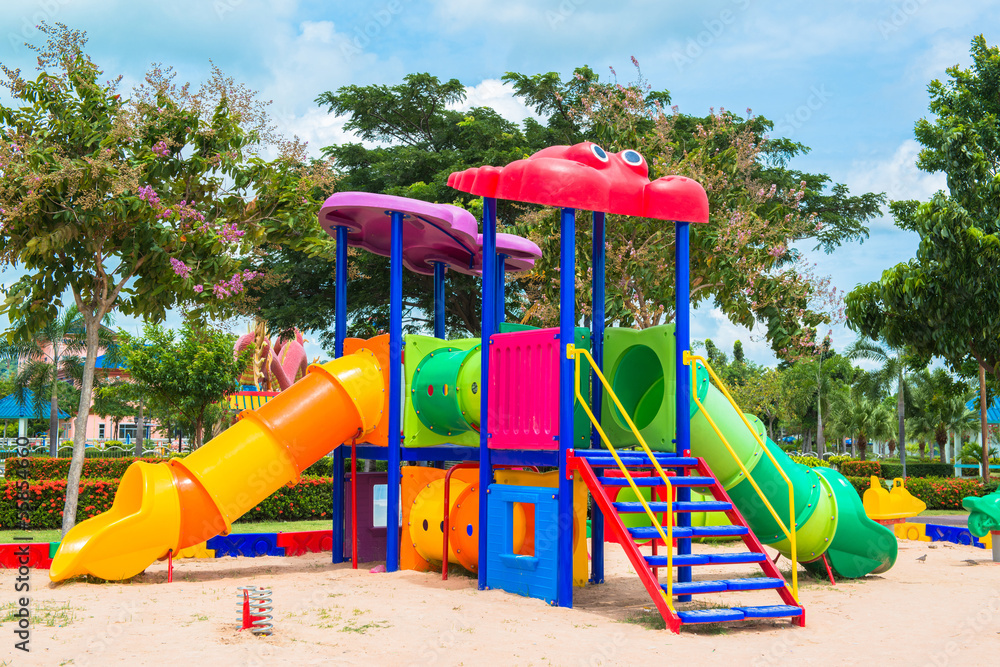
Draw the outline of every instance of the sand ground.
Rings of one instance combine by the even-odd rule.
[[[608,545],[606,584],[576,590],[575,609],[565,609],[498,591],[477,591],[475,579],[458,575],[443,583],[439,574],[408,572],[375,574],[328,563],[328,553],[289,558],[190,560],[175,562],[175,581],[166,584],[166,563],[157,563],[129,583],[51,585],[44,571],[32,572],[32,599],[35,615],[29,654],[14,650],[13,621],[0,624],[0,662],[16,665],[501,665],[648,665],[679,661],[713,665],[995,665],[1000,664],[1000,564],[991,563],[989,552],[965,546],[901,541],[898,564],[886,574],[831,585],[801,574],[801,599],[807,610],[806,628],[793,627],[786,621],[686,629],[679,635],[650,627],[658,617],[619,547]],[[262,639],[237,630],[237,587],[246,584],[271,587],[275,610],[275,635]],[[778,604],[772,591],[701,596],[711,603]],[[9,605],[16,599],[14,573],[1,571],[0,603]],[[755,568],[717,570],[729,577],[752,573]],[[713,578],[713,568],[696,569],[698,577]],[[698,544],[695,551],[725,548]]]

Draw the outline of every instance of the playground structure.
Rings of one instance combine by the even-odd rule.
[[[709,223],[708,200],[700,184],[676,175],[649,181],[646,161],[634,150],[611,155],[593,143],[548,148],[502,168],[483,167],[452,174],[449,185],[483,198],[483,231],[469,212],[456,207],[368,193],[338,193],[328,199],[319,214],[321,226],[336,238],[336,360],[309,368],[306,376],[258,408],[244,412],[237,424],[185,459],[157,465],[137,463],[125,474],[111,511],[75,526],[55,554],[49,575],[56,581],[85,573],[116,580],[138,574],[155,559],[228,533],[233,521],[332,449],[335,470],[343,470],[346,455],[389,462],[386,490],[386,570],[431,568],[451,560],[476,573],[480,589],[494,587],[572,607],[574,585],[603,583],[605,524],[612,531],[668,627],[676,632],[683,624],[786,617],[803,626],[796,563],[853,578],[892,567],[898,546],[892,531],[869,520],[854,488],[837,472],[794,464],[765,434],[761,421],[741,411],[706,361],[690,352],[688,258],[689,225]],[[560,320],[557,328],[533,329],[503,322],[505,273],[530,270],[540,250],[528,240],[496,231],[497,198],[561,208],[560,276],[576,276],[576,210],[593,211],[592,285],[594,321],[589,331],[576,328],[575,280],[560,280]],[[641,331],[604,328],[605,225],[607,213],[673,221],[676,237],[676,323]],[[350,244],[390,258],[390,333],[367,341],[346,338],[347,249]],[[482,276],[482,339],[445,340],[444,281],[448,269]],[[434,337],[402,335],[402,269],[434,276]],[[773,589],[782,604],[678,610],[696,594]],[[332,561],[342,563],[346,509],[343,477],[334,475]],[[692,568],[713,564],[754,564],[765,576],[695,581]],[[742,541],[745,552],[692,554],[691,541],[707,537],[732,537]],[[792,560],[792,580],[787,583],[761,546],[768,544]],[[402,466],[402,462],[469,461],[448,480],[442,469]],[[593,498],[590,572],[587,578],[584,518],[587,493]],[[666,553],[641,554],[639,543],[661,544]],[[531,473],[530,467],[553,468],[547,475]]]
[[[976,497],[972,496],[964,498],[962,503],[964,508],[970,511],[968,522],[968,530],[974,536],[983,540],[990,538],[992,553],[994,562],[1000,562],[1000,490],[985,497]]]

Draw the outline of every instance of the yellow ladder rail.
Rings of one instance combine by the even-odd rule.
[[[683,360],[685,365],[691,365],[693,398],[698,408],[765,505],[778,525],[789,541],[792,565],[792,595],[798,603],[797,551],[794,496],[794,491],[790,480],[767,447],[755,429],[746,418],[724,384],[704,358],[685,351]],[[775,467],[788,486],[789,492],[789,525],[785,525],[748,470],[732,448],[698,397],[697,384],[697,364],[702,365],[708,372],[715,383],[732,406]]]
[[[673,499],[673,485],[655,458],[593,358],[587,350],[568,344],[567,349],[567,357],[575,360],[575,378],[574,387],[576,399],[584,409],[608,450],[612,455],[651,522],[656,529],[667,548],[667,590],[664,596],[669,610],[675,611],[673,603],[673,527],[674,521],[672,505]],[[650,508],[640,491],[632,476],[620,458],[581,392],[581,357],[585,357],[607,392],[625,419],[643,449],[649,457],[666,486],[668,501],[666,514],[667,522],[665,534],[660,522]]]

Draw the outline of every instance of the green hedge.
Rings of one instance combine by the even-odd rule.
[[[906,469],[907,477],[927,478],[934,477],[940,477],[945,478],[954,476],[954,466],[951,464],[946,464],[938,462],[913,462],[907,461]],[[902,463],[893,462],[881,462],[882,476],[889,480],[903,477]]]
[[[816,457],[810,456],[806,456],[790,455],[789,458],[798,463],[811,467],[831,467],[828,463]]]
[[[70,458],[33,457],[23,458],[13,457],[6,460],[7,477],[12,477],[15,470],[19,470],[23,461],[27,461],[27,478],[33,480],[65,480],[68,476]],[[144,458],[125,457],[113,459],[89,459],[85,460],[81,479],[120,479],[129,466],[137,460],[152,463],[157,463],[169,460],[164,458]],[[324,457],[303,471],[303,476],[314,477],[329,477],[332,473],[332,457]],[[387,471],[385,462],[376,462],[375,470]],[[358,469],[363,470],[363,462],[358,460]],[[184,455],[178,454],[170,458],[178,458]]]
[[[961,502],[965,496],[984,496],[997,491],[997,484],[993,482],[986,486],[979,480],[951,478],[928,478],[912,477],[906,479],[904,486],[913,496],[923,501],[927,506],[927,510],[955,510],[962,509]],[[846,477],[862,497],[864,493],[870,486],[870,477],[852,477]]]
[[[332,492],[332,478],[302,478],[297,485],[285,485],[242,517],[250,521],[278,521],[311,520],[329,518]],[[49,529],[60,528],[65,500],[66,481],[60,480],[47,480],[38,482],[31,482],[28,489],[30,506],[30,529]],[[118,486],[118,480],[81,480],[77,522],[97,515],[110,509]],[[16,480],[5,481],[0,497],[0,529],[9,530],[18,527],[16,519],[17,497]]]
[[[873,475],[881,477],[883,473],[884,467],[877,461],[848,460],[839,463],[839,469],[842,474],[846,476],[859,477],[867,478]]]
[[[71,460],[67,458],[33,457],[21,458],[15,457],[6,460],[6,470],[5,475],[9,478],[22,475],[21,470],[27,468],[26,479],[37,480],[67,480]],[[82,479],[120,479],[131,464],[138,460],[150,463],[157,463],[169,460],[161,458],[128,458],[103,458],[86,459],[83,464]]]

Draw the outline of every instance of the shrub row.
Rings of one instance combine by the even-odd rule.
[[[30,457],[24,458],[12,457],[6,460],[7,477],[15,477],[15,472],[27,468],[27,478],[33,480],[67,480],[70,463],[70,458]],[[125,457],[114,459],[86,459],[83,466],[82,479],[120,479],[131,464],[137,460],[155,464],[169,460],[164,458],[145,458]],[[303,471],[303,476],[312,477],[328,477],[332,475],[332,457],[324,457]],[[376,462],[376,470],[386,470],[385,462]],[[363,462],[358,461],[358,469],[362,470]],[[179,454],[170,458],[178,458],[184,456]]]
[[[814,456],[808,456],[790,455],[789,458],[798,463],[811,467],[830,467],[830,464]]]
[[[906,479],[904,486],[913,496],[923,501],[927,506],[927,510],[955,510],[962,509],[961,500],[967,496],[985,496],[996,491],[998,486],[995,482],[985,485],[979,480],[952,478],[928,478],[912,477]],[[863,498],[864,492],[870,487],[870,477],[861,477],[847,476],[848,480]]]
[[[330,516],[332,478],[302,478],[297,485],[285,485],[242,517],[250,521],[290,521],[324,519]],[[61,480],[48,480],[29,483],[28,494],[31,529],[47,529],[60,528],[65,500],[66,481]],[[78,522],[106,511],[111,507],[119,480],[82,480],[77,515]],[[17,527],[17,481],[11,480],[5,482],[0,495],[0,529],[9,530]]]
[[[937,462],[913,462],[907,461],[906,469],[907,477],[926,478],[937,477],[948,478],[954,476],[954,465]],[[901,478],[903,475],[901,463],[893,462],[881,462],[882,476],[886,479]]]
[[[845,476],[862,477],[867,478],[873,475],[881,477],[883,469],[881,464],[877,461],[846,460],[848,461],[841,461],[838,465],[840,472]]]
[[[37,480],[67,480],[71,460],[67,458],[33,457],[22,458],[18,457],[7,458],[5,465],[5,477],[10,478],[16,476],[21,477],[26,468],[26,479]],[[101,458],[85,459],[83,466],[82,479],[120,479],[130,465],[137,460],[152,463],[158,463],[168,460],[161,458],[140,458],[128,457],[115,459],[111,458],[105,459]]]

